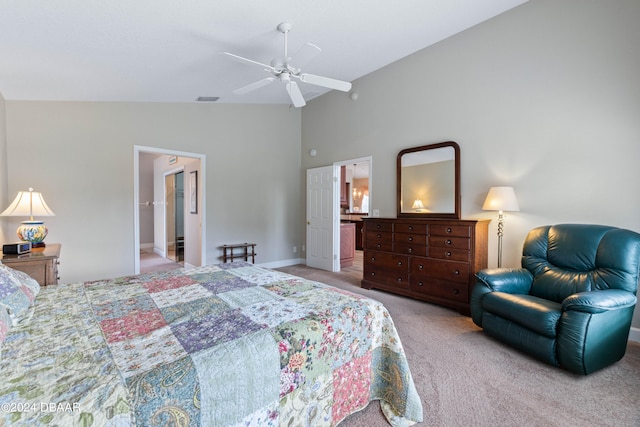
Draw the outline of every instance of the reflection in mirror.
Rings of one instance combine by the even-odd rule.
[[[420,217],[424,216],[433,217],[459,218],[459,148],[456,142],[446,142],[402,150],[398,156],[397,174],[398,200],[398,216]]]
[[[354,163],[351,168],[347,166],[347,174],[348,180],[351,184],[349,207],[349,212],[363,214],[367,214],[369,210],[369,162],[361,162],[359,163]]]

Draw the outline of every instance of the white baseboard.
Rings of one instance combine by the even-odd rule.
[[[255,264],[261,267],[270,268],[277,268],[306,263],[304,258],[296,258],[298,259],[293,259],[277,261],[275,262],[265,263]]]
[[[630,331],[628,341],[640,342],[640,328],[638,328],[632,327]]]
[[[140,249],[152,249],[154,246],[154,244],[152,243],[141,243],[140,245]]]

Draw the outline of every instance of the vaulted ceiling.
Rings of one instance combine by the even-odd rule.
[[[287,104],[291,102],[283,86],[278,81],[244,95],[233,94],[234,90],[270,75],[262,67],[219,54],[226,51],[266,64],[283,55],[284,35],[275,28],[282,22],[292,23],[292,30],[287,34],[290,56],[308,41],[323,50],[303,67],[305,72],[350,82],[428,46],[522,4],[527,0],[409,0],[398,2],[387,0],[196,0],[181,2],[170,0],[120,0],[98,1],[0,0],[0,91],[7,100],[127,101],[142,102],[195,102],[199,96],[219,97],[218,103],[262,103]],[[298,81],[305,98],[309,100],[326,92],[323,88]]]

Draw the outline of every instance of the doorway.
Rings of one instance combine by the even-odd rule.
[[[166,258],[169,252],[166,241],[173,240],[178,257],[182,257],[182,262],[185,267],[193,267],[206,265],[206,155],[135,145],[134,153],[134,273],[139,274],[141,270],[141,249],[163,260],[174,263]],[[186,212],[183,208],[183,233],[177,233],[174,239],[167,239],[167,228],[165,218],[165,208],[168,203],[165,194],[165,172],[187,172],[196,180],[182,180],[182,197],[184,205],[185,193],[190,202],[195,197],[197,201],[197,210]],[[179,230],[174,221],[173,228]]]
[[[333,166],[344,171],[343,182],[340,186],[340,204],[337,208],[340,221],[338,226],[341,228],[341,232],[336,234],[339,238],[338,247],[340,251],[347,250],[347,255],[340,254],[341,258],[345,257],[349,260],[342,265],[341,270],[362,276],[363,266],[362,227],[363,223],[362,218],[370,216],[371,196],[372,156],[336,162]]]
[[[184,246],[185,248],[184,233],[184,170],[165,175],[165,197],[166,241],[166,258],[178,263],[184,263]]]

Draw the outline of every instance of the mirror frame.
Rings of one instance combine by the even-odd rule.
[[[447,141],[439,143],[404,149],[400,151],[397,157],[397,175],[396,179],[397,189],[397,217],[430,219],[439,218],[449,218],[460,219],[461,206],[460,199],[460,147],[455,141]],[[423,151],[437,149],[451,146],[454,150],[454,212],[431,212],[421,213],[401,212],[402,166],[402,157],[407,154]]]

